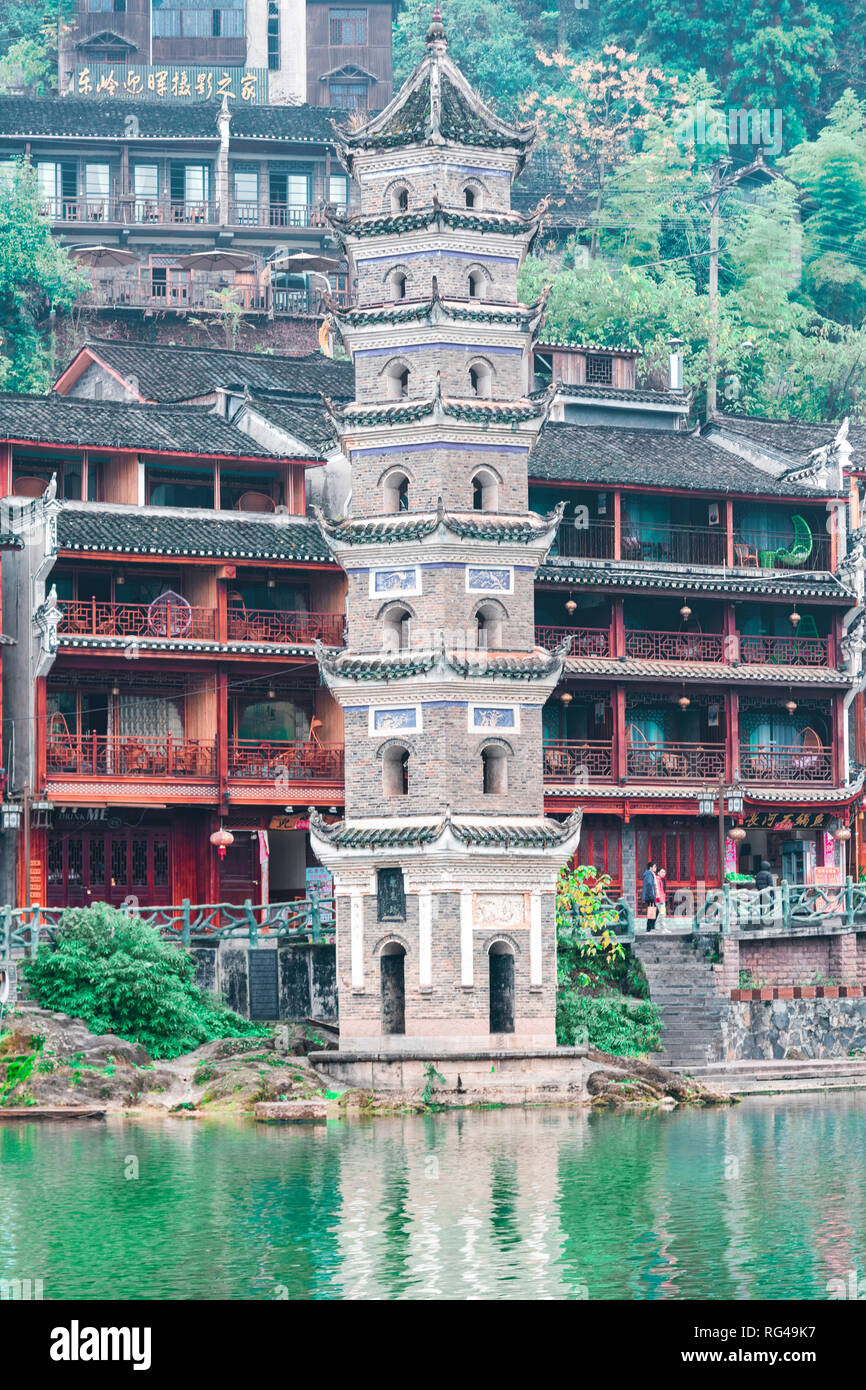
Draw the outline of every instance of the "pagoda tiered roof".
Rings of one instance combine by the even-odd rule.
[[[542,318],[548,297],[548,289],[533,305],[496,303],[480,300],[443,298],[435,288],[431,297],[415,301],[390,301],[370,307],[359,307],[343,310],[335,307],[331,312],[340,327],[361,328],[380,324],[399,325],[423,321],[436,322],[443,320],[498,325],[532,331]]]
[[[497,116],[482,100],[447,54],[445,33],[441,23],[435,21],[428,35],[425,56],[400,91],[383,111],[355,131],[334,124],[344,161],[350,170],[357,153],[423,144],[441,145],[445,143],[516,151],[521,168],[534,144],[537,129],[535,124],[517,125]]]
[[[553,398],[552,393],[545,402],[532,403],[525,400],[495,401],[483,398],[450,398],[435,396],[417,401],[407,397],[393,402],[380,402],[342,406],[325,396],[325,404],[332,417],[344,425],[360,427],[412,423],[434,416],[490,425],[509,425],[543,420],[546,416]]]
[[[314,508],[314,513],[326,536],[334,541],[352,544],[378,544],[422,540],[438,531],[473,540],[513,543],[539,541],[556,528],[562,517],[564,502],[546,515],[473,512],[458,513],[445,511],[441,499],[437,512],[401,512],[385,516],[367,517],[346,517],[330,520]]]
[[[332,825],[325,822],[315,809],[310,809],[310,827],[313,834],[338,849],[366,850],[384,848],[423,848],[450,838],[460,847],[497,850],[522,849],[551,850],[566,846],[579,835],[582,813],[577,811],[561,822],[544,817],[477,817],[452,815],[450,811],[439,817],[418,817],[394,819],[374,818],[339,822]]]
[[[454,651],[442,647],[414,650],[410,648],[388,652],[356,653],[316,646],[316,653],[321,668],[328,676],[357,681],[373,681],[454,674],[464,677],[502,678],[512,680],[558,679],[563,669],[567,644],[551,651],[539,647],[530,652],[489,651],[485,649]]]
[[[427,229],[434,224],[440,229],[518,236],[529,236],[527,247],[531,245],[539,229],[548,205],[544,201],[530,213],[472,210],[449,208],[435,200],[429,205],[396,213],[362,214],[346,217],[332,215],[328,218],[341,243],[351,238],[361,239],[401,234]]]

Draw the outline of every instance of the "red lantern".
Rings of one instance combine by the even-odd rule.
[[[221,860],[225,858],[227,848],[234,843],[234,835],[229,831],[220,826],[220,829],[212,833],[210,837],[210,843],[217,848],[218,854]]]

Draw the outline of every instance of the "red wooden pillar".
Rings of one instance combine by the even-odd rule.
[[[724,647],[724,660],[729,663],[738,663],[740,658],[739,641],[736,625],[736,613],[733,604],[726,604],[724,608],[723,619]]]
[[[47,683],[45,677],[40,677],[35,681],[34,700],[34,715],[35,719],[34,740],[35,775],[34,780],[34,792],[38,794],[44,793],[47,775]]]
[[[843,722],[845,718],[844,695],[840,692],[834,695],[834,710],[832,734],[833,738],[833,756],[832,763],[836,785],[843,785],[847,779],[847,770],[844,764],[844,751]]]
[[[731,690],[727,697],[726,727],[727,754],[726,758],[727,772],[727,780],[732,781],[738,780],[740,760],[739,741],[739,699],[738,692]]]
[[[613,751],[617,780],[621,783],[625,783],[627,779],[627,750],[625,730],[626,726],[626,692],[624,686],[617,686],[614,691],[614,747]]]
[[[219,794],[219,810],[221,815],[227,814],[229,809],[228,796],[228,769],[229,747],[228,708],[228,683],[225,669],[217,673],[216,682],[217,704],[217,729],[216,760]]]
[[[725,500],[726,551],[726,565],[733,568],[734,562],[734,529],[733,502],[730,498]]]
[[[625,655],[624,606],[623,598],[614,598],[611,605],[610,644],[611,657],[621,657]]]
[[[617,560],[621,559],[621,494],[619,490],[616,490],[613,495],[614,513],[614,541],[613,558]]]

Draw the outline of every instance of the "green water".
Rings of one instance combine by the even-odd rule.
[[[44,1298],[121,1299],[429,1298],[826,1299],[828,1279],[866,1276],[866,1096],[852,1094],[751,1101],[729,1110],[616,1115],[541,1109],[433,1115],[299,1128],[269,1128],[242,1121],[126,1120],[56,1124],[20,1121],[0,1123],[0,1278],[43,1279]]]

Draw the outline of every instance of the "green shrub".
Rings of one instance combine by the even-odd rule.
[[[557,1043],[563,1046],[572,1046],[587,1035],[589,1045],[603,1051],[622,1056],[635,1056],[659,1049],[660,1020],[657,1008],[646,1000],[631,1006],[617,997],[592,997],[567,988],[560,988],[557,1003]]]
[[[143,1045],[153,1058],[173,1058],[213,1039],[245,1035],[265,1036],[269,1029],[243,1019],[194,984],[195,961],[187,951],[161,937],[155,928],[105,903],[64,911],[53,949],[44,949],[22,969],[40,1005],[84,1020],[95,1034],[110,1032]]]

